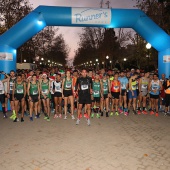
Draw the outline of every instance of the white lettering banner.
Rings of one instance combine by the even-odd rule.
[[[88,24],[103,25],[103,24],[105,25],[109,25],[111,22],[111,10],[109,9],[104,9],[100,8],[102,9],[88,8],[72,8],[72,24]]]
[[[6,53],[0,52],[0,60],[4,60],[13,61],[13,54],[11,53]]]
[[[170,63],[170,55],[166,55],[164,56],[163,57],[163,63]]]

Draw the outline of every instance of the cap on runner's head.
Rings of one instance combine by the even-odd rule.
[[[50,76],[49,79],[51,80],[55,80],[55,76],[53,75],[54,76]]]

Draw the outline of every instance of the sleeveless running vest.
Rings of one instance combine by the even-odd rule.
[[[71,89],[72,87],[72,79],[69,80],[65,79],[64,85],[64,89]]]
[[[161,81],[157,80],[156,83],[153,79],[151,82],[151,91],[150,94],[155,95],[159,95],[160,86],[159,83]],[[156,90],[156,92],[155,94],[152,90]]]
[[[143,92],[147,92],[148,90],[149,79],[147,79],[143,77],[142,76],[141,83],[141,91]]]
[[[62,87],[61,89],[62,85],[62,82],[60,80],[59,82],[55,81],[53,84],[55,87],[54,86],[55,92],[60,92],[61,94]]]
[[[136,80],[133,80],[132,78],[131,85],[132,90],[136,90],[137,84]]]
[[[36,84],[32,84],[32,82],[30,82],[30,95],[38,95],[38,83],[36,81]]]
[[[93,97],[100,97],[100,91],[101,87],[100,86],[100,82],[93,82],[93,88],[92,86],[93,90]]]
[[[120,92],[120,81],[119,80],[117,81],[112,81],[111,88],[111,92]]]
[[[102,80],[103,86],[103,94],[108,94],[108,80],[104,80],[106,81]]]
[[[49,82],[48,80],[45,84],[42,80],[41,86],[42,94],[47,95],[49,88]]]
[[[170,94],[170,87],[166,89],[165,92],[166,94]],[[166,85],[167,83],[167,87],[170,86],[170,80],[167,80]]]
[[[24,94],[24,83],[22,81],[21,84],[18,84],[16,81],[15,86],[15,94]]]
[[[15,79],[11,79],[11,77],[9,82],[10,90],[10,94],[12,94],[13,88],[15,81]]]

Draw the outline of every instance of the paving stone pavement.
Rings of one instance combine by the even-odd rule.
[[[164,117],[161,113],[159,117],[147,115],[134,115],[132,114],[127,117],[123,115],[115,116],[107,118],[103,117],[99,119],[95,118],[91,120],[91,126],[87,126],[86,118],[82,118],[79,125],[75,125],[76,121],[71,119],[69,116],[67,120],[59,119],[53,119],[51,115],[51,122],[45,121],[42,115],[40,119],[36,119],[32,122],[29,121],[29,117],[25,117],[25,122],[21,123],[21,122],[14,123],[9,119],[4,119],[0,118],[0,166],[0,170],[170,170],[170,117]]]

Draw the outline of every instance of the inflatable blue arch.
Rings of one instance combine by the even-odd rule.
[[[164,72],[168,78],[170,75],[170,36],[162,29],[148,17],[145,13],[140,10],[136,9],[118,9],[84,8],[65,7],[45,6],[39,6],[24,18],[6,32],[0,36],[0,69],[8,73],[12,70],[16,70],[16,49],[36,34],[41,31],[44,27],[49,26],[58,26],[81,27],[94,27],[117,28],[132,28],[156,49],[159,53],[158,58],[158,71],[160,76]]]

